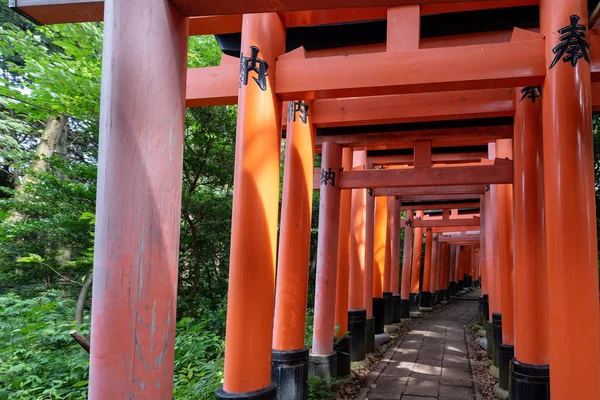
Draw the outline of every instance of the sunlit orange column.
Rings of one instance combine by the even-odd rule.
[[[310,234],[312,218],[313,175],[315,132],[314,126],[310,123],[313,101],[292,101],[289,106],[285,158],[276,285],[272,370],[272,375],[279,388],[280,393],[293,392],[303,394],[307,389],[304,383],[307,379],[299,365],[303,365],[308,368],[309,349],[304,346],[306,318],[306,310],[308,283],[308,270],[310,247]]]
[[[384,270],[383,283],[383,292],[391,292],[391,268],[392,246],[392,232],[394,228],[394,196],[387,196],[387,208],[386,235],[385,258]]]
[[[440,268],[440,281],[441,301],[443,305],[449,299],[448,292],[447,276],[448,270],[449,248],[447,243],[441,243]]]
[[[410,301],[411,281],[410,277],[411,273],[412,251],[413,247],[413,230],[412,226],[414,215],[412,210],[407,210],[406,213],[404,233],[402,277],[401,286],[401,318],[409,318],[410,306]]]
[[[402,317],[402,302],[400,292],[400,250],[401,234],[401,214],[400,216],[401,204],[398,197],[393,197],[393,204],[389,212],[393,213],[392,230],[392,246],[391,251],[390,292],[392,296],[392,315],[393,322],[400,322]]]
[[[352,194],[352,190],[341,190],[340,201],[339,235],[338,242],[338,261],[336,291],[336,301],[335,322],[338,327],[336,336],[340,338],[345,336],[348,330],[348,314],[349,272],[350,239],[351,206]],[[352,167],[352,161],[353,153],[351,148],[344,148],[342,151],[342,167],[344,171],[350,171]]]
[[[551,396],[553,400],[600,398],[600,308],[598,304],[598,262],[591,115],[592,110],[589,56],[585,50],[568,49],[582,58],[567,62],[570,53],[562,53],[565,32],[560,30],[573,24],[589,44],[587,0],[542,0],[540,4],[541,16],[541,33],[546,36],[545,45],[547,70],[542,95],[545,212],[549,318],[548,322]],[[553,66],[553,59],[559,55],[563,56]]]
[[[385,255],[384,273],[383,280],[383,296],[386,302],[385,326],[400,321],[401,300],[397,289],[395,297],[394,293],[391,289],[392,261],[392,253],[394,253],[395,261],[399,265],[399,248],[400,244],[398,238],[398,234],[393,231],[397,228],[395,228],[396,219],[399,219],[399,210],[395,207],[396,198],[392,196],[387,196],[387,213]],[[397,274],[400,266],[394,265]],[[395,319],[394,317],[395,306],[397,308],[396,312],[397,316]],[[398,277],[396,283],[400,282]],[[398,232],[399,234],[399,222],[398,224]],[[395,246],[393,250],[391,246]]]
[[[375,216],[373,270],[372,300],[373,304],[373,314],[375,321],[375,334],[379,334],[384,332],[386,313],[386,300],[384,297],[384,282],[386,250],[387,216],[388,202],[387,197],[380,196],[375,198]],[[391,297],[388,307],[391,312]]]
[[[333,348],[333,340],[335,332],[335,298],[336,294],[339,223],[340,192],[337,180],[342,163],[342,150],[340,145],[332,142],[324,142],[322,153],[320,188],[319,226],[317,256],[317,267],[315,289],[315,302],[312,346],[309,365],[312,374],[326,379],[337,376],[337,358]]]
[[[271,353],[273,330],[273,314],[278,211],[281,125],[281,102],[274,93],[275,59],[285,51],[285,29],[276,13],[245,15],[243,18],[241,48],[244,57],[251,57],[253,52],[257,58],[265,61],[269,66],[266,78],[253,71],[248,71],[248,80],[241,82],[238,93],[238,110],[231,241],[231,246],[223,391],[229,393],[245,393],[255,391],[264,391],[266,397],[276,392],[276,387],[271,382]],[[227,394],[219,391],[218,397],[226,398]]]
[[[431,277],[432,261],[432,257],[433,235],[432,230],[429,226],[426,230],[425,251],[424,259],[423,278],[423,285],[420,302],[420,306],[424,308],[431,308]]]
[[[422,254],[423,232],[423,228],[417,226],[414,231],[411,278],[410,308],[411,316],[420,317],[420,294],[419,290],[420,282],[421,262]],[[420,210],[416,214],[416,219],[422,220],[425,211]]]
[[[375,212],[375,200],[370,189],[367,189],[365,205],[366,207],[365,216],[365,246],[364,272],[363,277],[364,281],[363,286],[363,304],[366,311],[367,320],[366,321],[366,328],[367,352],[370,352],[374,349],[375,321],[373,314],[373,282],[374,250],[374,234]]]
[[[184,130],[187,45],[187,19],[168,1],[115,0],[105,3],[105,16],[98,166],[96,225],[94,253],[91,345],[88,399],[97,400],[131,398],[171,398],[173,392],[174,348],[175,336]],[[140,9],[144,9],[144,18],[140,18]]]
[[[350,260],[349,267],[350,271],[349,280],[349,312],[348,323],[351,340],[351,344],[350,348],[352,361],[358,361],[363,360],[366,356],[366,311],[363,300],[364,280],[365,240],[366,189],[353,189],[352,193],[350,247]],[[365,169],[367,162],[367,154],[365,150],[355,150],[353,153],[353,170]]]
[[[544,227],[543,162],[542,144],[541,98],[523,98],[522,94],[531,89],[538,90],[538,88],[523,88],[517,91],[514,131],[514,181],[513,192],[514,215],[515,297],[515,335],[515,358],[512,362],[511,375],[511,391],[513,398],[519,394],[534,394],[536,398],[541,398],[549,392],[549,373],[547,288]]]
[[[505,390],[509,389],[510,362],[514,356],[514,296],[513,223],[513,200],[512,185],[508,184],[497,185],[498,195],[498,251],[500,275],[502,326],[502,344],[500,345],[498,358],[500,373],[500,387]],[[498,158],[512,159],[512,140],[508,139],[496,140],[496,153]]]

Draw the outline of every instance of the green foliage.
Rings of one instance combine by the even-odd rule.
[[[347,380],[344,378],[336,378],[328,380],[322,379],[316,376],[311,376],[308,381],[309,387],[309,392],[308,397],[310,400],[325,399],[332,399],[336,397],[337,386],[345,382]]]

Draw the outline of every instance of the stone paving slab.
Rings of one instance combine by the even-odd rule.
[[[478,305],[476,301],[459,299],[450,303],[433,315],[424,317],[403,340],[388,358],[388,364],[383,366],[375,381],[370,385],[365,400],[476,400],[464,328],[477,314]],[[480,295],[476,292],[467,296],[476,298]]]

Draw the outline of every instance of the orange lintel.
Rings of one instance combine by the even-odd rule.
[[[448,195],[436,195],[406,196],[398,196],[402,202],[431,202],[454,201],[461,201],[480,200],[482,195],[478,194],[452,194]]]
[[[445,237],[447,236],[438,237],[438,242],[441,242],[452,243],[456,245],[478,245],[480,242],[480,235],[469,235],[465,237]]]
[[[339,187],[343,189],[366,188],[410,187],[421,186],[446,186],[480,184],[507,184],[513,182],[513,164],[511,160],[501,160],[497,159],[495,164],[491,166],[485,166],[442,168],[402,169],[369,170],[361,171],[345,171],[339,173]]]
[[[480,202],[458,202],[456,203],[448,203],[415,205],[406,206],[408,205],[402,205],[401,209],[402,211],[409,210],[442,210],[449,209],[480,208]]]
[[[435,227],[432,229],[433,233],[438,233],[459,232],[465,232],[470,231],[468,232],[476,231],[480,230],[480,227],[468,226],[458,226],[456,227]]]
[[[432,154],[432,163],[452,163],[456,162],[460,163],[467,162],[478,162],[483,158],[487,158],[487,152],[462,152],[458,153],[454,153]],[[398,155],[371,156],[367,159],[374,165],[387,166],[403,164],[404,165],[409,165],[413,164],[414,156],[410,154]]]
[[[485,185],[468,185],[440,186],[427,186],[405,187],[386,187],[373,189],[373,195],[378,196],[394,196],[417,195],[451,194],[483,194],[485,191]]]
[[[322,144],[328,141],[334,141],[341,144],[345,147],[350,147],[361,148],[369,150],[378,150],[412,148],[415,140],[422,139],[431,139],[433,147],[455,147],[485,145],[490,142],[502,138],[513,138],[513,125],[499,126],[455,128],[447,128],[427,130],[404,131],[392,132],[382,132],[355,134],[328,136],[318,136],[316,139],[317,150],[320,151]]]
[[[405,51],[304,59],[282,59],[277,62],[276,92],[283,100],[367,96],[440,91],[504,88],[542,84],[546,71],[543,39],[518,42],[432,49],[424,49]]]
[[[467,226],[471,226],[471,227],[480,225],[480,218],[461,218],[463,219],[449,220],[413,220],[413,227],[444,227]]]

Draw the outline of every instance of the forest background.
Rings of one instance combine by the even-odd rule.
[[[102,39],[102,23],[90,23],[43,27],[35,25],[7,8],[4,2],[0,2],[0,399],[86,399],[89,355],[71,339],[69,332],[74,329],[89,338],[89,313],[92,278],[94,215],[95,210]],[[222,380],[235,141],[236,106],[188,109],[186,113],[179,276],[174,398],[179,399],[210,399]],[[213,37],[190,37],[188,67],[212,66],[219,63],[221,53]],[[318,200],[316,191],[313,204],[309,296],[306,340],[311,341]],[[594,116],[596,189],[599,185],[600,168],[598,119]],[[327,397],[329,393],[316,386],[311,390],[311,398]]]

